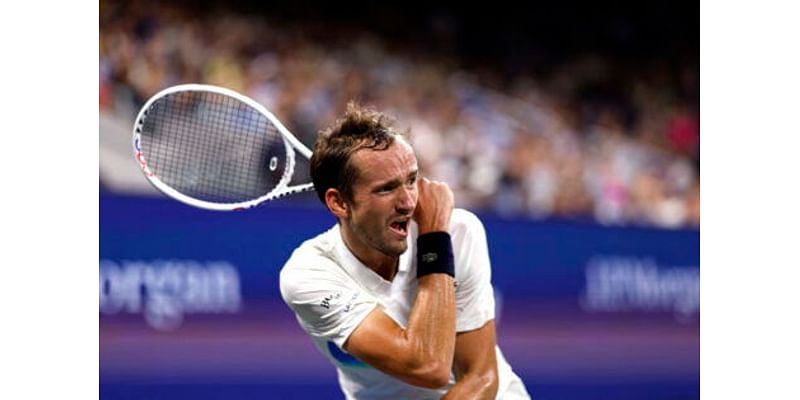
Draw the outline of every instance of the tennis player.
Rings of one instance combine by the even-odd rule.
[[[493,289],[490,282],[491,268],[484,228],[478,218],[466,210],[454,209],[453,193],[446,184],[419,177],[417,160],[409,143],[392,129],[385,115],[350,103],[344,117],[318,136],[311,161],[311,177],[319,197],[339,223],[296,249],[280,273],[281,294],[320,351],[337,367],[340,386],[348,399],[530,399],[521,379],[514,373],[496,344]]]

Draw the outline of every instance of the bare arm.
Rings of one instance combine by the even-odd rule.
[[[345,350],[374,367],[386,373],[413,385],[431,388],[436,388],[446,385],[449,379],[454,350],[455,336],[455,306],[453,280],[450,276],[442,274],[431,274],[420,279],[418,293],[408,323],[408,328],[404,330],[380,309],[374,310],[356,329],[345,344]]]
[[[433,273],[419,278],[417,296],[411,310],[407,328],[403,329],[381,310],[377,309],[370,313],[353,332],[343,346],[346,351],[372,366],[409,384],[430,388],[437,388],[448,384],[455,348],[455,291],[453,277],[442,273]],[[414,217],[418,223],[420,235],[430,232],[447,231],[453,204],[453,194],[446,185],[421,179],[419,183],[419,200]]]
[[[442,399],[494,399],[498,389],[498,375],[495,349],[496,339],[494,322],[492,319],[479,329],[458,334],[456,340],[454,359],[454,369],[457,383]]]

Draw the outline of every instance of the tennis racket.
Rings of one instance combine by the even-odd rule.
[[[136,118],[133,130],[133,144],[135,158],[147,179],[159,190],[168,196],[189,205],[211,210],[243,210],[286,195],[313,190],[313,183],[289,186],[295,171],[295,154],[299,153],[308,160],[313,153],[287,130],[279,120],[264,107],[253,100],[232,90],[214,86],[197,84],[186,84],[171,87],[159,92],[147,101]]]

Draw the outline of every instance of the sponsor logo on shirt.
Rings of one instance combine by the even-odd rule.
[[[341,293],[338,292],[324,297],[320,304],[320,306],[326,309],[330,309],[330,305],[331,301],[335,300],[341,297]]]

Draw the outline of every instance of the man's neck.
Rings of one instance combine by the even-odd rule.
[[[398,269],[399,261],[399,257],[392,257],[370,247],[360,241],[351,239],[351,232],[340,224],[340,232],[344,243],[351,253],[363,264],[387,281],[392,281]]]

